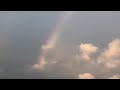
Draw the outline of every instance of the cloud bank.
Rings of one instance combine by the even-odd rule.
[[[96,79],[96,76],[92,75],[91,73],[92,71],[97,74],[95,75],[101,75],[99,74],[103,75],[108,71],[110,71],[116,69],[120,66],[120,39],[114,39],[112,42],[108,43],[107,47],[106,47],[101,50],[99,49],[100,48],[91,43],[86,43],[86,44],[81,43],[78,48],[79,52],[79,54],[77,54],[76,58],[80,60],[76,62],[75,60],[61,61],[60,62],[53,57],[53,59],[49,60],[49,58],[45,56],[43,52],[42,55],[43,57],[40,56],[40,59],[38,63],[33,65],[32,68],[32,70],[44,71],[45,70],[52,70],[53,67],[53,71],[54,69],[59,67],[64,69],[65,70],[72,71],[71,74],[74,73],[76,73],[78,76],[77,78],[82,79]],[[119,74],[115,74],[117,75],[114,75],[110,77],[106,77],[106,78],[111,79],[119,79],[120,77],[120,75]],[[81,74],[81,73],[78,75],[79,69],[80,68],[82,68],[82,72],[85,71],[83,72],[88,72],[90,73],[85,73]],[[85,61],[83,64],[81,61],[81,60]],[[53,64],[56,66],[55,68],[53,65]],[[104,72],[101,71],[105,70],[104,71]],[[95,57],[93,56],[96,55]],[[50,51],[49,53],[51,53]],[[52,53],[54,53],[53,51]],[[99,73],[98,71],[99,69]],[[49,69],[50,68],[52,69]],[[95,71],[97,72],[94,72]],[[102,76],[101,77],[102,79]]]

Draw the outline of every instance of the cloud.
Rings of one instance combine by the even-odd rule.
[[[120,75],[118,74],[114,75],[113,76],[108,78],[109,79],[120,79]]]
[[[75,57],[71,58],[71,55],[69,60],[68,58],[67,60],[62,56],[63,57],[62,59],[58,59],[60,54],[56,54],[56,51],[54,53],[54,49],[52,52],[48,50],[43,50],[37,63],[32,66],[32,70],[38,71],[42,71],[47,70],[45,71],[53,70],[53,71],[57,69],[61,70],[61,68],[65,70],[62,71],[67,71],[66,75],[67,74],[69,73],[67,72],[74,73],[74,75],[78,75],[77,78],[79,77],[79,79],[96,79],[96,76],[92,75],[91,72],[96,73],[96,75],[104,75],[102,74],[107,73],[108,70],[111,71],[110,69],[118,68],[118,67],[120,64],[120,54],[119,56],[120,50],[120,40],[118,39],[114,39],[112,42],[108,43],[108,46],[104,48],[106,49],[99,50],[99,47],[98,47],[91,43],[87,43],[85,44],[81,43],[79,46],[79,49],[80,53],[76,55],[76,57],[77,59],[82,60],[88,60],[88,62],[84,62],[76,61],[74,59]],[[82,68],[81,71],[82,72],[86,71],[90,73],[85,73],[81,74],[81,72],[78,76],[79,69]],[[115,74],[113,77],[109,77],[112,78],[116,78]],[[98,50],[102,52],[95,53],[98,51]],[[91,56],[95,54],[96,54],[94,58],[94,56]],[[50,55],[54,55],[52,57],[52,59]],[[102,78],[102,77],[103,76],[99,77]],[[58,61],[61,60],[60,62]],[[56,47],[55,51],[56,49],[57,49]],[[59,51],[58,49],[57,51]],[[47,67],[46,65],[47,63]],[[103,71],[104,69],[104,73]],[[111,73],[110,71],[109,73]],[[56,56],[57,55],[59,56]]]
[[[110,60],[106,62],[105,61],[105,66],[110,69],[116,68],[120,65],[120,61],[118,60]]]
[[[114,58],[112,59],[119,57],[120,56],[119,52],[120,54],[120,40],[118,39],[113,40],[111,43],[110,42],[107,49],[102,53],[103,57],[107,58],[105,59],[109,59]]]
[[[79,74],[79,79],[95,79],[95,78],[92,74],[88,73],[83,73],[85,74]]]
[[[95,61],[96,64],[103,64],[106,68],[111,69],[117,68],[120,64],[120,39],[115,39],[107,45],[109,46],[102,51],[104,52],[100,52],[102,53],[96,57],[98,58],[93,57],[95,58],[91,58],[91,55],[96,53],[97,52],[99,48],[98,47],[93,45],[94,44],[84,44],[82,43],[79,47],[80,53],[81,51],[80,55],[76,55],[76,59],[86,60],[90,60]]]
[[[120,59],[119,61],[120,57],[120,40],[118,39],[116,39],[114,40],[108,44],[108,48],[103,51],[99,57],[98,55],[98,63],[103,63],[105,66],[106,67],[110,69],[118,67],[120,64]]]
[[[36,70],[43,71],[45,69],[45,65],[48,63],[46,62],[44,57],[42,57],[39,62],[40,63],[35,64],[32,66],[32,70]]]
[[[97,47],[92,44],[84,44],[82,43],[79,47],[79,49],[81,53],[80,58],[87,60],[90,60],[91,59],[91,55],[96,52],[97,52],[98,48],[99,47]],[[77,57],[78,57],[78,56],[77,55]]]

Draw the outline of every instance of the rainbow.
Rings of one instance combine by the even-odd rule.
[[[36,69],[43,69],[43,67],[46,63],[45,59],[46,53],[47,51],[48,53],[48,50],[55,48],[57,41],[59,38],[63,30],[64,25],[67,23],[67,22],[72,16],[75,12],[76,11],[65,11],[63,15],[62,13],[62,15],[59,19],[61,20],[58,20],[58,22],[54,28],[52,33],[48,39],[45,44],[40,47],[41,51],[40,49],[41,52],[39,57],[38,58],[37,64],[33,65],[33,68]]]

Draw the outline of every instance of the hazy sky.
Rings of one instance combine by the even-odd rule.
[[[120,54],[119,56],[120,50],[120,12],[104,11],[103,12],[99,11],[79,11],[75,13],[69,19],[71,20],[65,24],[62,33],[57,41],[56,47],[46,53],[44,69],[42,70],[31,70],[32,65],[36,64],[38,57],[40,54],[40,48],[47,40],[50,36],[60,17],[65,12],[59,11],[32,11],[30,12],[26,11],[20,12],[22,11],[13,11],[15,12],[10,11],[8,12],[6,11],[2,12],[1,10],[0,15],[0,78],[28,78],[32,79],[35,78],[39,79],[44,78],[63,78],[68,79],[66,78],[75,79],[89,78],[93,79],[96,78],[100,79],[107,78],[120,78],[120,70],[119,72],[120,64]]]

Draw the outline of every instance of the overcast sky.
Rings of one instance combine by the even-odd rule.
[[[53,78],[51,79],[62,78],[78,79],[87,78],[93,79],[97,78],[99,79],[108,78],[120,78],[120,70],[119,72],[120,64],[120,55],[117,53],[120,53],[120,12],[104,11],[103,12],[99,11],[77,11],[74,15],[70,17],[70,21],[65,24],[63,28],[63,32],[62,33],[57,41],[57,47],[51,50],[46,53],[45,61],[46,63],[43,70],[30,70],[32,66],[36,63],[41,51],[40,48],[47,40],[50,36],[60,17],[64,12],[60,11],[37,11],[39,12],[33,11],[30,12],[26,11],[23,12],[19,11],[13,11],[15,12],[10,11],[8,12],[6,11],[2,12],[1,10],[0,15],[0,78],[26,78],[35,79],[33,78],[40,79]]]

